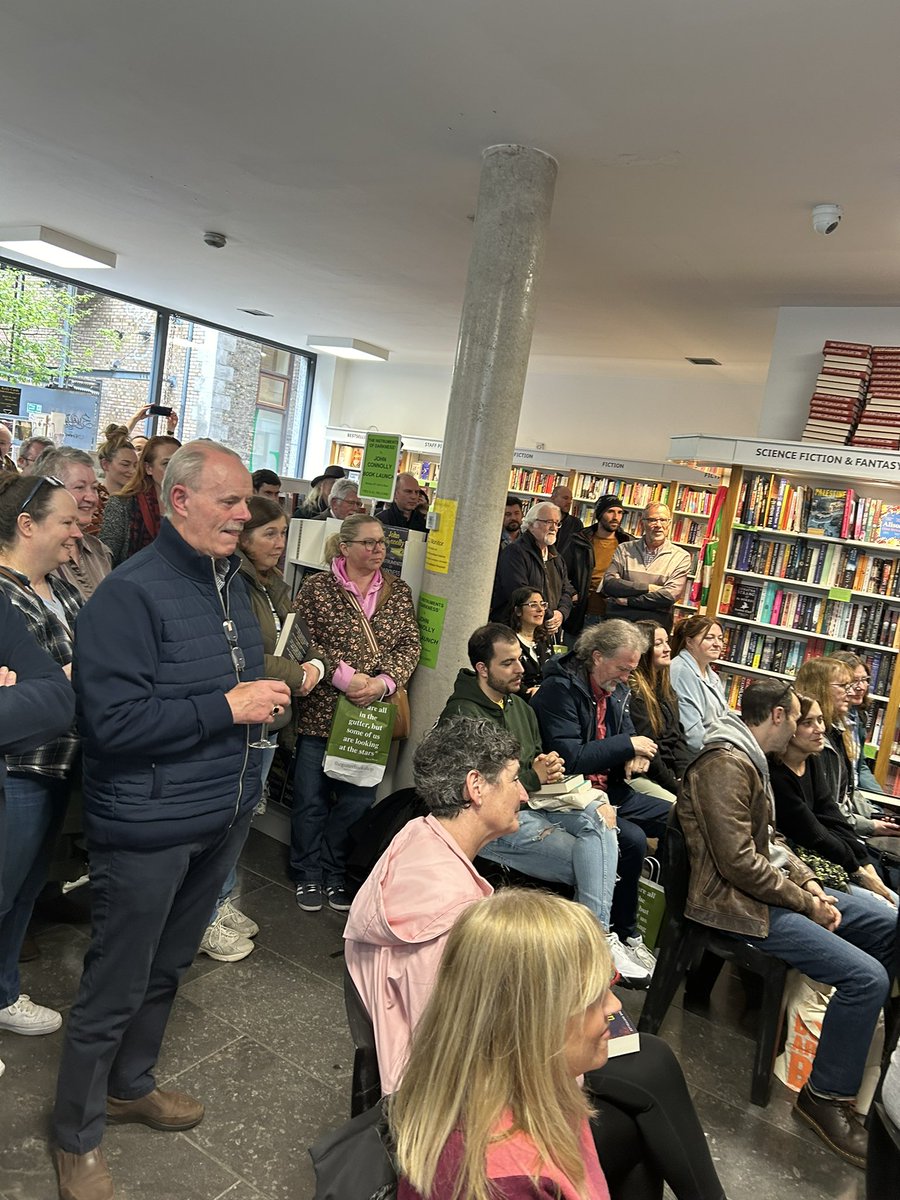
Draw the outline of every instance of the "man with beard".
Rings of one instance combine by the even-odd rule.
[[[561,549],[575,594],[572,611],[565,625],[566,633],[575,638],[586,625],[596,624],[606,613],[606,598],[598,589],[619,545],[632,540],[630,535],[620,529],[624,514],[621,499],[616,494],[604,494],[597,503],[594,512],[594,523],[586,528],[574,531],[567,544]]]
[[[570,540],[575,533],[584,529],[582,521],[571,514],[573,495],[571,488],[566,484],[559,484],[554,489],[550,497],[550,501],[561,509],[561,523],[557,538],[556,547],[559,553],[564,555]]]
[[[548,502],[541,502],[532,506],[523,519],[521,537],[499,555],[495,576],[490,613],[492,621],[507,621],[509,614],[511,598],[517,588],[526,587],[541,594],[549,606],[545,625],[548,632],[555,636],[571,612],[573,592],[564,560],[554,547],[562,513],[557,506]]]
[[[481,848],[480,856],[539,879],[560,882],[574,886],[576,900],[592,910],[608,932],[616,886],[618,852],[615,811],[604,793],[581,810],[556,812],[521,809],[518,829],[497,838]],[[519,742],[519,780],[528,793],[537,793],[542,785],[562,779],[565,764],[557,752],[543,753],[537,720],[529,704],[520,695],[523,673],[519,644],[514,634],[506,625],[491,623],[477,629],[469,639],[467,650],[471,668],[459,670],[454,689],[439,719],[439,725],[456,716],[484,718],[503,726]],[[629,987],[648,987],[653,967],[636,960],[629,949],[610,931],[607,939],[616,967]]]
[[[668,633],[672,630],[674,605],[682,599],[691,565],[691,555],[668,540],[672,514],[664,503],[651,503],[643,510],[642,517],[643,537],[620,546],[615,550],[610,566],[603,577],[603,592],[607,599],[606,618],[614,617],[635,622],[652,616]]]
[[[500,546],[501,550],[519,539],[523,515],[523,507],[521,499],[515,495],[509,494],[506,499],[503,527],[501,533]]]
[[[879,1013],[889,994],[897,919],[896,908],[887,904],[870,904],[854,894],[821,887],[810,867],[794,856],[774,826],[774,804],[766,755],[782,754],[795,733],[802,708],[792,686],[778,679],[755,682],[743,692],[740,716],[727,712],[708,733],[701,754],[687,769],[676,806],[691,864],[685,917],[732,935],[778,958],[817,981],[833,986],[810,1077],[799,1093],[793,1110],[835,1153],[859,1168],[865,1165],[867,1133],[853,1106]]]

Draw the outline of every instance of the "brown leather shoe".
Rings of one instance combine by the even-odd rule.
[[[98,1147],[88,1152],[81,1154],[67,1152],[58,1148],[53,1152],[58,1176],[60,1200],[113,1200],[114,1193],[112,1179],[102,1150]]]
[[[857,1116],[850,1100],[821,1098],[813,1094],[807,1084],[800,1090],[793,1112],[808,1124],[835,1153],[856,1167],[864,1168],[866,1163],[868,1135],[861,1121]]]
[[[205,1109],[202,1104],[186,1094],[175,1091],[163,1091],[157,1088],[143,1097],[130,1101],[107,1096],[107,1118],[110,1123],[141,1123],[158,1130],[167,1131],[183,1131],[193,1128],[202,1121]]]

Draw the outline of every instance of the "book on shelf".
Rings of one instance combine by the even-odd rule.
[[[752,620],[756,618],[762,589],[759,585],[743,582],[737,582],[734,587],[730,615]]]
[[[806,532],[818,535],[836,537],[842,536],[841,531],[849,493],[847,489],[813,488],[810,507],[806,525]]]
[[[900,546],[900,505],[884,505],[878,517],[877,529],[875,531],[874,541],[880,544],[895,546]]]
[[[274,657],[284,657],[296,663],[301,663],[306,661],[312,642],[312,635],[308,627],[296,612],[290,612],[285,618],[274,651]]]
[[[624,1011],[620,1009],[609,1022],[610,1037],[608,1045],[608,1057],[612,1058],[640,1051],[640,1035],[636,1027]]]
[[[823,354],[834,354],[869,359],[874,347],[870,344],[832,339],[826,339],[823,346]]]

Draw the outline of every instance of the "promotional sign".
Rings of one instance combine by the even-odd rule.
[[[420,596],[417,612],[421,645],[420,665],[435,669],[437,665],[438,654],[446,613],[447,599],[422,592]]]
[[[358,493],[361,498],[390,502],[393,496],[401,449],[401,435],[369,432],[366,436]]]
[[[433,512],[440,517],[437,527],[430,530],[426,549],[425,570],[443,574],[448,574],[458,504],[456,500],[436,498],[433,505]]]

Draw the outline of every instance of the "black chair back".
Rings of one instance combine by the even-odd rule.
[[[379,1101],[382,1094],[375,1039],[374,1025],[345,963],[343,978],[345,1005],[349,1029],[355,1048],[351,1097],[351,1117],[366,1111]]]

